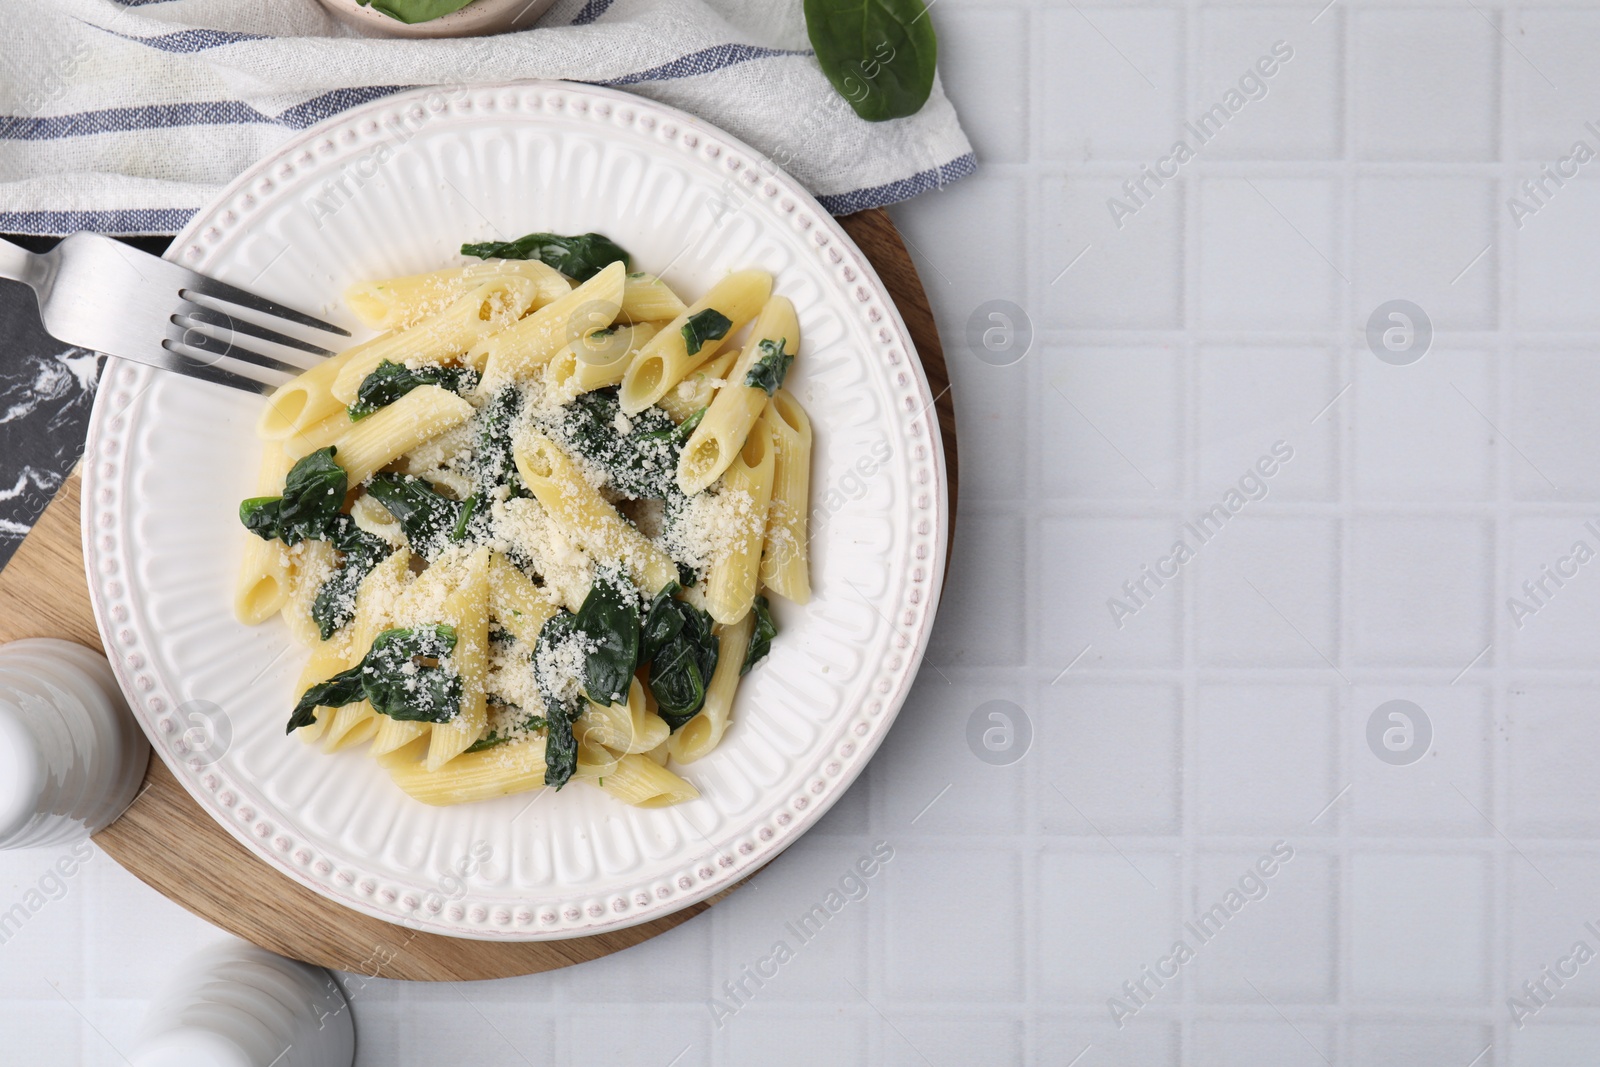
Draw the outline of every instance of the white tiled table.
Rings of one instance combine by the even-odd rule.
[[[371,983],[354,994],[363,1064],[614,1062],[632,1064],[1336,1064],[1474,1067],[1600,1063],[1600,959],[1584,965],[1518,1026],[1508,1001],[1583,942],[1599,953],[1600,887],[1600,559],[1583,564],[1519,621],[1506,603],[1569,553],[1600,513],[1600,159],[1516,218],[1506,201],[1581,140],[1600,152],[1600,11],[1486,1],[1403,6],[1379,0],[1098,6],[939,0],[943,74],[984,161],[979,176],[895,212],[920,262],[946,340],[963,440],[961,519],[952,581],[921,682],[869,773],[811,835],[711,914],[623,955],[550,975],[460,987]],[[180,956],[217,935],[99,856],[0,949],[0,1026],[7,1064],[119,1063],[150,991]],[[731,1018],[716,1022],[708,1002],[757,961],[880,840],[895,858]],[[1294,49],[1254,98],[1117,227],[1106,204],[1230,89],[1280,40]],[[1396,298],[1419,304],[1437,331],[1427,355],[1406,366],[1380,361],[1366,340],[1369,315]],[[970,315],[993,298],[1022,307],[1034,339],[1018,363],[993,367],[966,345]],[[970,717],[994,700],[1023,709],[1032,744],[1006,766],[981,762],[967,740]],[[0,855],[0,908],[25,898],[53,856]],[[1184,537],[1193,555],[1114,617],[1108,604]],[[1369,719],[1389,700],[1412,701],[1419,734],[1369,742]],[[1240,505],[1205,542],[1181,525],[1231,501]],[[1278,441],[1293,454],[1266,478],[1247,477]],[[1145,974],[1166,968],[1179,939],[1189,953],[1160,988]]]

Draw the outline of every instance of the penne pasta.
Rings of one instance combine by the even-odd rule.
[[[723,492],[748,496],[748,512],[741,506],[741,518],[726,547],[712,563],[706,586],[707,610],[716,621],[725,625],[738,621],[751,611],[757,591],[767,514],[772,494],[775,464],[772,435],[764,431],[749,434],[741,451],[722,479]]]
[[[644,687],[636,677],[631,684],[627,701],[621,704],[601,705],[589,700],[587,709],[578,721],[578,728],[583,731],[583,738],[621,753],[649,752],[668,740],[670,729],[664,719],[647,707]]]
[[[674,319],[686,310],[686,305],[662,280],[653,275],[635,272],[627,275],[624,284],[624,290],[619,318],[628,323],[654,322],[659,323]]]
[[[620,310],[624,287],[625,267],[619,262],[610,265],[585,282],[511,327],[478,341],[466,353],[465,362],[484,373],[477,390],[480,396],[491,396],[508,383],[533,376],[565,344],[592,331],[610,326]]]
[[[455,360],[484,338],[501,331],[515,323],[532,304],[539,290],[533,282],[514,276],[502,276],[473,287],[442,310],[403,330],[393,331],[351,349],[332,386],[332,395],[345,406],[354,402],[363,381],[384,361],[414,366],[443,364]]]
[[[741,353],[739,349],[729,349],[699,368],[663,396],[656,404],[680,424],[711,404],[716,394],[727,380]]]
[[[381,469],[435,436],[472,418],[474,409],[468,401],[439,386],[425,385],[415,389],[360,422],[351,423],[348,430],[335,443],[335,460],[346,470],[351,486],[360,485]]]
[[[551,402],[563,404],[582,394],[619,383],[639,349],[659,332],[659,325],[652,323],[642,323],[637,325],[611,328],[605,331],[595,331],[570,343],[557,352],[544,367],[544,381]]]
[[[234,616],[245,625],[257,625],[281,611],[288,599],[290,590],[289,559],[282,541],[264,539],[247,532],[243,558],[235,581]],[[264,450],[256,482],[256,496],[281,495],[291,462],[281,450],[269,447]]]
[[[632,362],[621,384],[620,400],[623,412],[632,414],[656,403],[691,372],[714,357],[730,337],[754,317],[770,296],[773,279],[765,271],[736,271],[717,283],[706,295],[666,325]],[[704,339],[692,353],[684,329],[702,313],[710,311],[722,315],[730,323],[720,336]]]
[[[434,725],[425,767],[433,772],[462,753],[483,736],[487,723],[486,689],[489,653],[489,549],[480,547],[473,553],[460,583],[446,599],[436,622],[455,627],[456,644],[450,658],[462,688],[462,696],[456,717],[449,722]]]
[[[765,387],[746,385],[746,375],[771,350],[792,356],[799,351],[799,327],[793,304],[786,297],[774,296],[769,300],[754,323],[749,342],[734,365],[726,385],[718,389],[705,414],[683,448],[677,471],[678,486],[688,496],[711,486],[733,462],[771,396]]]
[[[582,475],[569,457],[545,435],[531,431],[516,441],[514,455],[516,467],[525,485],[572,542],[582,547],[595,560],[619,564],[650,596],[678,578],[677,568],[667,553],[621,516]]]
[[[530,648],[534,646],[544,623],[560,609],[560,604],[553,600],[501,554],[493,553],[490,558],[489,581],[489,612],[500,626]]]
[[[778,390],[768,403],[759,424],[771,432],[776,450],[774,481],[760,568],[760,582],[772,591],[796,603],[808,603],[811,593],[808,556],[808,524],[811,459],[813,440],[810,418],[787,391]]]
[[[642,807],[664,807],[699,798],[699,791],[677,774],[641,754],[628,754],[618,760],[615,767],[597,783],[604,791],[623,802]]]
[[[427,743],[420,740],[381,756],[379,762],[397,786],[418,801],[437,806],[474,802],[544,788],[545,768],[545,738],[534,737],[478,752],[460,755],[441,768],[430,772],[425,765]]]
[[[270,396],[256,426],[264,445],[255,494],[239,512],[249,532],[233,595],[236,616],[252,624],[278,614],[294,640],[307,646],[288,729],[327,754],[363,747],[407,797],[445,806],[583,783],[627,804],[653,809],[700,797],[678,767],[702,758],[724,739],[747,658],[764,656],[777,634],[760,588],[802,601],[810,595],[806,547],[811,423],[781,383],[799,344],[798,313],[763,270],[730,272],[690,305],[656,275],[627,272],[628,252],[604,235],[536,233],[514,243],[545,259],[487,261],[351,286],[345,300],[363,324],[383,332],[306,371]]]
[[[536,290],[530,308],[542,307],[570,291],[571,283],[556,270],[537,260],[490,260],[449,269],[353,285],[344,294],[346,303],[364,326],[381,331],[404,329],[441,310],[475,286],[509,276],[520,277],[532,283]]]
[[[733,624],[721,626],[719,633],[719,652],[717,666],[707,687],[705,703],[697,715],[672,735],[669,745],[672,758],[684,764],[698,760],[716,748],[731,721],[731,713],[743,663],[755,623],[753,611]]]

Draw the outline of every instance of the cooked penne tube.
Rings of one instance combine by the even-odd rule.
[[[667,392],[656,404],[664,410],[677,422],[681,424],[697,412],[708,407],[721,387],[725,384],[741,353],[739,349],[729,349],[693,372],[675,387]]]
[[[629,754],[621,757],[614,768],[598,782],[600,788],[613,797],[635,806],[651,808],[668,806],[699,798],[700,794],[696,788],[678,775],[641,754]]]
[[[381,469],[430,439],[470,419],[475,411],[468,401],[441,387],[429,385],[416,388],[367,418],[355,423],[335,443],[335,460],[346,470],[351,487],[360,485]]]
[[[540,307],[571,291],[571,283],[559,272],[538,260],[490,260],[443,270],[353,285],[345,291],[345,302],[363,325],[376,330],[404,329],[441,310],[475,286],[507,276],[521,277],[533,283],[535,293],[531,308]]]
[[[378,634],[388,625],[392,609],[403,594],[410,577],[410,551],[402,546],[375,566],[363,579],[357,591],[354,615],[344,634],[347,643],[338,670],[343,670],[360,662]],[[363,700],[338,709],[328,724],[325,734],[325,744],[329,752],[348,746],[347,736],[376,714],[370,703]],[[312,683],[308,682],[298,690],[302,692]]]
[[[722,493],[744,494],[748,499],[748,506],[739,501],[737,529],[728,537],[728,546],[712,563],[706,586],[707,610],[716,621],[728,625],[744,617],[752,608],[756,592],[768,510],[772,494],[775,465],[773,442],[770,432],[760,430],[749,435],[737,458],[722,478]]]
[[[776,451],[774,481],[760,570],[760,582],[770,590],[796,603],[806,603],[810,600],[808,514],[813,437],[810,421],[804,410],[786,390],[779,390],[768,403],[759,423],[772,433]]]
[[[283,542],[276,540],[265,540],[252,533],[246,533],[243,558],[237,576],[234,600],[234,616],[245,625],[257,625],[281,611],[289,596],[289,561]],[[264,449],[256,481],[256,496],[275,496],[282,494],[285,477],[293,463],[281,450],[269,446]]]
[[[356,401],[361,383],[384,361],[410,365],[443,364],[460,356],[484,338],[507,329],[532,305],[539,288],[529,280],[514,276],[502,276],[472,288],[441,311],[404,330],[394,331],[354,347],[332,386],[332,395],[346,406]]]
[[[557,352],[544,367],[544,381],[552,403],[565,404],[581,394],[616,384],[621,381],[631,360],[636,357],[638,350],[659,332],[659,324],[642,323],[634,326],[613,327],[603,331],[595,331],[570,343]]]
[[[477,752],[460,755],[438,770],[429,771],[424,763],[428,742],[419,739],[404,747],[380,756],[379,762],[399,788],[418,801],[437,806],[474,802],[543,788],[545,773],[545,738],[536,736]]]
[[[473,553],[461,582],[445,601],[438,622],[454,627],[457,637],[456,644],[450,658],[462,687],[462,695],[457,715],[450,722],[434,725],[425,766],[428,771],[434,771],[461,754],[484,735],[487,723],[486,690],[489,655],[489,549],[480,547]]]
[[[620,516],[614,507],[585,479],[571,459],[547,437],[533,430],[517,439],[514,446],[515,465],[525,485],[572,542],[576,543],[597,561],[618,563],[636,583],[652,595],[679,577],[676,566],[664,550]]]
[[[531,555],[526,561],[540,574],[549,593],[563,606],[572,611],[578,610],[590,589],[593,563],[587,553],[569,541],[565,532],[536,499],[516,498],[492,505],[492,520],[498,536],[517,541]],[[534,545],[542,546],[543,551],[533,552]]]
[[[678,488],[690,496],[712,485],[733,462],[771,396],[766,388],[746,384],[747,373],[770,351],[794,356],[800,348],[799,325],[792,302],[782,295],[771,297],[755,321],[749,341],[732,369],[726,385],[718,389],[705,414],[683,448],[677,471]]]
[[[361,345],[357,345],[325,360],[286,383],[269,396],[258,420],[256,432],[263,440],[282,440],[311,426],[344,409],[347,404],[332,395],[333,384],[346,365],[360,354]]]
[[[534,647],[544,623],[559,611],[560,605],[500,553],[493,553],[490,558],[489,577],[490,613],[500,626],[530,648]]]
[[[389,615],[388,625],[399,627],[437,622],[433,605],[442,603],[464,574],[459,559],[442,555],[428,569],[411,581]],[[432,723],[397,720],[378,714],[373,747],[374,756],[392,752],[428,734],[431,730]]]
[[[668,740],[670,729],[665,720],[648,708],[645,696],[645,688],[636,677],[631,683],[627,702],[606,706],[588,700],[588,707],[578,720],[577,727],[586,739],[621,753],[648,752]]]
[[[346,409],[342,408],[313,424],[292,432],[283,439],[283,451],[291,461],[296,461],[312,452],[336,442],[351,427],[351,420]]]
[[[610,326],[620,309],[626,272],[622,263],[615,262],[566,294],[513,325],[474,344],[466,353],[465,362],[483,372],[477,395],[491,396],[507,383],[532,376],[565,344],[583,335]]]
[[[719,649],[717,664],[706,690],[705,704],[693,718],[672,735],[670,742],[671,756],[680,763],[689,763],[701,758],[717,747],[731,720],[731,713],[743,663],[755,623],[754,613],[750,612],[734,624],[721,626],[718,633]]]
[[[301,541],[287,551],[290,566],[288,595],[280,612],[293,638],[300,644],[314,647],[322,644],[319,626],[312,617],[312,607],[316,596],[322,585],[334,570],[335,552],[331,544],[320,540]]]
[[[629,367],[621,385],[620,398],[622,411],[633,414],[657,402],[691,372],[714,357],[732,335],[753,318],[770,297],[772,276],[764,271],[750,270],[732,273],[714,285],[706,295],[665,326],[657,336],[641,350]],[[683,328],[705,311],[715,311],[731,322],[720,337],[704,339],[692,354]]]
[[[654,275],[636,272],[628,275],[625,280],[621,309],[619,317],[628,323],[654,322],[659,323],[674,319],[685,311],[686,305],[663,281]]]
[[[310,656],[297,678],[294,691],[297,696],[311,687],[327,680],[345,669],[349,664],[349,652],[351,641],[349,634],[336,634],[332,640],[313,645]],[[339,709],[319,707],[315,710],[316,722],[300,730],[301,740],[307,743],[312,743],[318,740],[336,718]]]

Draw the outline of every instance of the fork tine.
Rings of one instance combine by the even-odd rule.
[[[193,274],[194,282],[190,285],[180,289],[180,297],[190,300],[190,294],[194,293],[296,323],[300,325],[345,337],[351,337],[349,331],[260,297],[247,291],[202,275]]]
[[[163,348],[150,350],[135,361],[168,371],[220,385],[261,395],[269,395],[277,390],[277,385],[232,372]]]
[[[186,329],[198,324],[212,327],[272,342],[317,356],[326,357],[333,355],[329,350],[229,315],[224,312],[191,304],[178,314],[173,316],[171,322]]]
[[[168,337],[162,341],[162,348],[197,362],[201,358],[181,350],[180,345],[216,358],[231,358],[268,369],[282,371],[295,375],[302,373],[304,369],[291,363],[244,348],[237,344],[215,338],[195,330],[189,330],[177,337]],[[204,362],[212,363],[215,359]]]

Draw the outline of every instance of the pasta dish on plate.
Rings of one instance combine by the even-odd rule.
[[[363,324],[383,332],[310,369],[272,394],[257,427],[263,450],[257,494],[239,506],[248,537],[235,599],[236,616],[252,625],[278,615],[310,653],[297,683],[287,730],[331,753],[363,744],[407,795],[444,806],[583,780],[630,804],[656,808],[700,795],[676,769],[707,755],[724,737],[739,682],[767,653],[777,633],[766,592],[803,604],[811,596],[806,534],[812,430],[805,412],[783,384],[801,345],[795,308],[762,270],[733,271],[688,305],[656,276],[629,272],[629,255],[607,236],[541,234],[461,248],[479,263],[351,287],[345,298]]]

